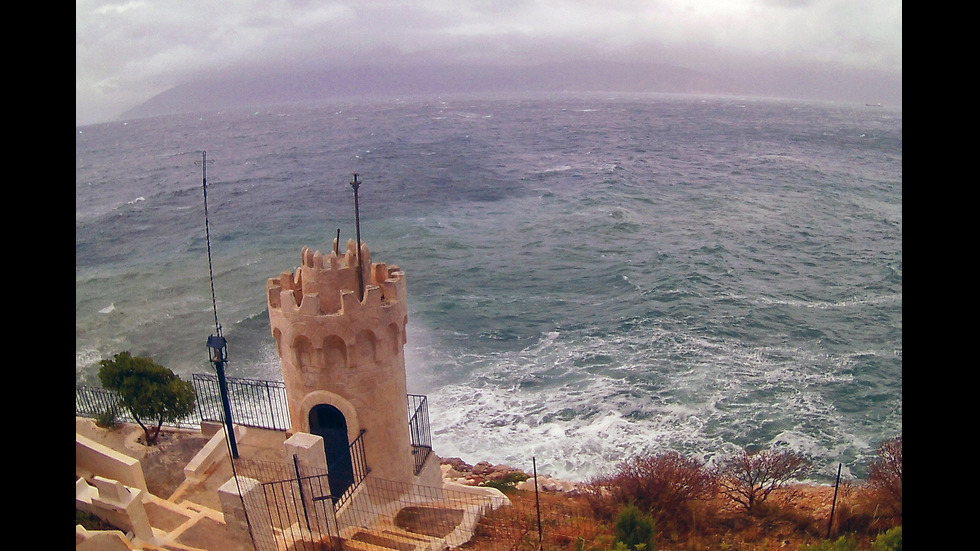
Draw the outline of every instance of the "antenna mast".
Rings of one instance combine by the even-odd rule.
[[[361,258],[361,243],[359,219],[359,214],[358,191],[360,184],[357,179],[358,174],[353,172],[353,178],[350,184],[353,190],[354,194],[355,220],[357,248],[356,253],[357,270],[359,290],[359,300],[364,300],[364,289],[363,272]]]
[[[233,459],[237,459],[239,455],[233,426],[225,376],[224,367],[227,360],[227,341],[221,334],[221,328],[218,322],[214,285],[207,200],[207,185],[206,168],[207,164],[206,151],[202,151],[203,178],[202,182],[204,201],[206,236],[209,270],[209,274],[216,333],[208,337],[207,344],[209,351],[209,360],[214,366],[217,374],[222,403],[225,422],[226,438],[230,448],[230,453]]]
[[[209,269],[209,275],[216,333],[220,338],[221,332],[217,314],[214,281],[212,262],[211,245],[208,216],[207,193],[207,181],[206,170],[207,164],[206,151],[202,151],[202,182],[204,200],[205,222],[207,250]]]

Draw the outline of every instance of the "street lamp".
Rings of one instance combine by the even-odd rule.
[[[227,360],[227,343],[225,338],[220,335],[220,330],[218,335],[210,335],[207,341],[207,346],[209,350],[209,357],[210,361],[214,366],[217,373],[226,426],[226,431],[231,449],[232,457],[238,459],[238,452],[231,415],[230,403],[229,403],[224,370],[224,365]]]
[[[359,291],[359,295],[358,300],[364,300],[364,285],[361,258],[361,242],[359,218],[358,192],[361,182],[357,181],[358,174],[354,172],[352,181],[350,183],[354,193],[355,220],[357,247],[356,256]]]

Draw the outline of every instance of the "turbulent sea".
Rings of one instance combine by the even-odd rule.
[[[576,481],[605,474],[626,458],[672,450],[710,462],[739,450],[784,446],[814,459],[813,481],[830,482],[841,463],[845,476],[862,479],[880,441],[902,433],[902,111],[888,108],[757,99],[656,95],[578,95],[507,98],[440,97],[301,105],[151,118],[76,127],[76,383],[96,384],[97,361],[124,350],[146,355],[182,376],[211,371],[205,342],[215,327],[205,225],[204,168],[217,316],[229,345],[228,377],[281,379],[264,298],[266,280],[299,265],[301,247],[328,252],[339,229],[342,243],[355,237],[352,173],[358,173],[361,236],[375,260],[402,267],[408,281],[409,319],[406,355],[409,392],[428,395],[433,444],[437,455],[516,466]]]

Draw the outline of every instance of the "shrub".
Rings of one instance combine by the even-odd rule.
[[[859,551],[858,540],[852,536],[842,536],[835,540],[828,540],[812,545],[800,546],[799,551]]]
[[[902,515],[902,435],[882,443],[877,450],[877,456],[870,466],[868,482],[869,487],[882,509],[899,517]]]
[[[811,462],[799,454],[788,450],[764,450],[756,453],[743,452],[722,461],[718,469],[718,481],[721,493],[731,500],[743,506],[748,512],[755,512],[773,491],[781,487],[787,482],[808,472]]]
[[[873,543],[871,547],[871,551],[902,551],[902,526],[897,526],[878,536]]]
[[[853,503],[841,502],[837,506],[834,518],[834,530],[840,533],[850,533],[868,535],[872,535],[881,531],[883,524],[876,514],[876,504],[867,498],[864,492],[858,494],[858,498]]]
[[[659,455],[635,458],[621,463],[613,476],[593,481],[587,488],[589,500],[600,516],[610,517],[612,512],[627,504],[633,504],[643,510],[650,511],[659,526],[681,531],[686,530],[691,522],[694,501],[712,499],[716,490],[715,480],[700,461],[682,456],[675,452],[667,452]]]
[[[109,405],[106,409],[95,416],[95,421],[98,427],[112,429],[118,427],[118,408],[114,405]]]
[[[530,477],[526,473],[517,471],[513,471],[508,474],[503,480],[505,483],[514,484],[528,480]]]
[[[492,480],[488,480],[480,484],[482,486],[491,487],[499,490],[502,492],[507,493],[515,491],[516,484],[528,480],[529,477],[526,473],[514,471],[499,479]]]
[[[481,486],[494,488],[504,493],[508,493],[516,491],[514,482],[509,482],[502,480],[490,480],[484,482],[480,484]]]
[[[837,540],[832,541],[828,540],[814,545],[800,547],[800,551],[858,551],[859,547],[857,538],[852,535],[840,536]],[[902,551],[902,530],[900,526],[892,529],[878,536],[871,545],[870,551]]]
[[[655,530],[655,522],[652,517],[643,513],[634,503],[623,508],[617,518],[614,526],[616,542],[621,542],[629,549],[637,551],[656,551],[656,545],[654,540]]]

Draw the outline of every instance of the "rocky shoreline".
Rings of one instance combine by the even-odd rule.
[[[502,482],[515,479],[515,475],[522,475],[527,479],[515,483],[514,487],[519,490],[535,490],[535,479],[533,474],[504,464],[496,465],[483,461],[472,466],[458,457],[451,458],[440,458],[443,480],[470,486],[482,485],[488,482]],[[539,474],[537,478],[537,487],[539,491],[562,493],[570,495],[578,495],[583,492],[584,484],[562,480]]]

